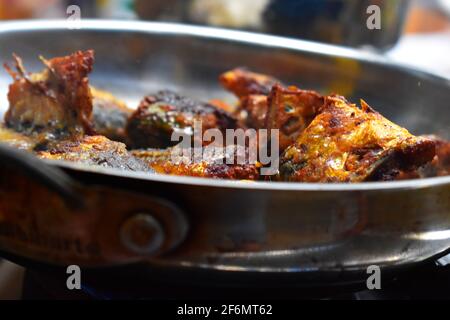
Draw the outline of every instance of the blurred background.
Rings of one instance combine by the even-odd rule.
[[[450,30],[450,0],[0,0],[0,20],[17,19],[34,19],[67,18],[70,14],[66,13],[69,5],[77,5],[81,10],[81,18],[120,19],[134,19],[178,22],[255,31],[354,47],[362,47],[367,50],[379,50],[396,60],[430,70],[445,76],[450,76]],[[366,25],[369,14],[366,9],[375,3],[380,9],[381,29],[370,30]]]
[[[67,8],[72,5],[77,5],[80,9],[81,18],[150,20],[155,21],[166,21],[247,30],[341,45],[379,52],[398,62],[411,65],[450,78],[450,0],[70,0],[0,0],[0,28],[3,21],[19,19],[46,19],[67,18],[74,12],[68,12]],[[0,299],[12,299],[19,298],[22,284],[23,270],[17,266],[5,261],[0,261]],[[380,9],[381,29],[371,29],[367,27],[367,19],[373,12],[368,13],[367,9],[372,5],[377,5]]]

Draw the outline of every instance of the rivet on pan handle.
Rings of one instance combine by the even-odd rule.
[[[188,230],[188,222],[185,216],[177,206],[162,199],[151,197],[150,200],[153,204],[151,209],[142,210],[133,214],[124,221],[120,227],[119,234],[120,240],[123,246],[131,253],[143,256],[152,257],[170,251],[179,245],[186,237]]]

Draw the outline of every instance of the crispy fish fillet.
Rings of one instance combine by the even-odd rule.
[[[136,171],[151,171],[146,163],[130,154],[123,143],[112,141],[103,136],[84,136],[73,140],[65,140],[56,142],[46,151],[41,151],[37,152],[37,156],[42,159],[57,160],[62,160],[90,165],[97,165],[105,167],[122,169]]]
[[[421,167],[413,170],[401,171],[395,180],[400,180],[415,179],[433,177],[450,175],[450,142],[437,136],[431,135],[423,136],[435,142],[436,148],[436,154],[432,161]]]
[[[219,80],[223,87],[234,94],[239,99],[239,103],[237,107],[234,111],[241,127],[246,127],[258,129],[266,128],[266,116],[268,108],[267,97],[271,90],[273,85],[280,82],[277,79],[263,74],[253,72],[243,68],[236,68],[220,75]]]
[[[197,161],[192,157],[193,149],[184,150],[180,149],[176,150],[175,147],[161,150],[161,149],[134,150],[130,152],[135,156],[147,162],[152,169],[157,173],[182,176],[186,176],[240,180],[259,180],[259,164],[256,162],[250,163],[247,149],[236,145],[231,145],[225,148],[211,148],[205,152],[202,158]],[[243,161],[239,162],[237,157],[241,157]],[[232,164],[227,164],[227,160],[231,160]]]
[[[301,90],[294,86],[286,87],[282,86],[278,80],[269,76],[252,72],[242,69],[235,69],[225,73],[220,76],[220,81],[225,88],[233,93],[240,99],[238,108],[240,121],[244,123],[247,127],[258,129],[279,129],[280,133],[279,142],[280,152],[295,142],[295,140],[301,132],[310,123],[317,113],[319,109],[323,104],[324,98],[316,92],[312,91]]]
[[[257,129],[265,129],[267,125],[266,122],[268,110],[268,97],[265,95],[258,95],[254,94],[241,98],[239,105],[240,112],[238,116],[241,121],[245,127]]]
[[[228,113],[209,104],[198,102],[189,98],[181,96],[171,91],[161,91],[154,95],[147,96],[140,104],[138,108],[131,116],[128,121],[126,128],[126,132],[128,140],[128,144],[134,148],[163,148],[175,145],[178,141],[171,141],[171,137],[174,132],[178,132],[188,135],[192,135],[195,121],[201,122],[201,128],[203,132],[208,129],[215,128],[222,130],[236,127],[236,120]]]
[[[237,68],[226,72],[219,76],[219,80],[223,87],[234,94],[239,98],[244,98],[250,95],[256,94],[257,95],[267,95],[271,92],[272,86],[279,82],[278,80],[272,77],[262,74],[252,72],[243,68]]]
[[[314,118],[324,102],[324,98],[316,92],[312,91],[301,90],[293,86],[286,88],[278,85],[274,85],[268,97],[268,106],[266,122],[267,129],[279,129],[279,141],[280,153],[294,143],[296,139],[311,122]]]
[[[218,99],[211,99],[213,100],[209,100],[208,103],[219,109],[223,110],[231,114],[233,114],[235,111],[236,113],[236,107],[235,105],[231,105],[222,100]]]
[[[432,140],[411,135],[406,129],[402,128],[386,119],[362,101],[362,109],[347,102],[344,98],[337,96],[326,97],[324,105],[320,112],[304,131],[300,134],[295,143],[285,151],[281,158],[280,165],[280,178],[287,181],[310,182],[358,182],[370,180],[393,180],[400,170],[417,168],[432,160],[435,155],[435,144]]]
[[[436,136],[431,135],[425,137],[435,142],[436,146],[436,155],[432,161],[432,162],[423,167],[422,172],[422,176],[425,177],[443,176],[450,175],[450,141],[441,138]]]
[[[122,142],[126,142],[125,129],[127,121],[133,112],[133,109],[128,108],[125,102],[118,99],[108,92],[91,86],[91,92],[93,99],[93,111],[91,120],[93,128],[98,135],[103,135],[110,139]]]
[[[5,122],[6,126],[24,134],[46,134],[53,137],[59,137],[72,135],[89,134],[93,132],[90,121],[92,110],[92,100],[87,76],[92,70],[94,59],[93,50],[85,51],[79,51],[69,56],[53,58],[49,60],[41,59],[46,68],[41,72],[32,74],[27,73],[19,57],[14,55],[16,72],[6,65],[4,65],[15,81],[10,85],[8,94],[9,108],[5,115]]]
[[[295,140],[302,131],[313,119],[322,105],[324,100],[322,96],[313,91],[308,91],[299,89],[293,86],[286,88],[276,83],[272,88],[271,92],[268,96],[262,95],[250,95],[241,99],[240,104],[240,108],[246,111],[246,118],[245,123],[247,127],[258,129],[280,129],[280,152],[295,142]]]

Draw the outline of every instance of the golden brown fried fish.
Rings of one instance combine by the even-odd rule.
[[[5,122],[6,126],[24,134],[47,134],[55,137],[94,133],[90,121],[92,110],[92,99],[87,76],[92,70],[94,59],[93,50],[83,52],[79,51],[69,56],[53,58],[49,60],[41,59],[46,68],[40,73],[28,74],[24,68],[21,59],[14,55],[16,71],[14,71],[6,65],[5,66],[15,81],[10,85],[8,94],[9,108],[5,115]]]
[[[283,153],[280,163],[280,178],[287,181],[310,182],[359,182],[369,180],[393,180],[400,170],[416,168],[432,160],[435,155],[435,142],[429,139],[414,136],[405,129],[391,122],[375,111],[362,101],[362,109],[347,102],[344,98],[337,96],[325,97],[325,103],[320,112],[304,131],[300,134],[295,143]]]
[[[220,75],[219,80],[223,87],[238,97],[239,103],[234,110],[234,113],[238,120],[241,127],[246,127],[258,129],[266,128],[266,116],[268,108],[267,96],[270,92],[273,85],[279,82],[278,80],[266,75],[253,72],[243,68],[236,68]]]
[[[282,86],[278,80],[267,75],[256,73],[243,69],[235,69],[224,73],[220,77],[220,81],[226,89],[232,92],[240,99],[237,113],[241,122],[247,127],[258,129],[280,129],[280,139],[279,144],[281,152],[294,142],[303,129],[310,123],[317,113],[318,109],[323,105],[323,97],[314,91],[301,90],[294,86],[286,87]]]
[[[223,87],[234,94],[239,98],[243,98],[253,94],[260,95],[267,95],[270,93],[272,86],[279,82],[278,80],[270,76],[253,72],[242,68],[237,68],[226,72],[219,76],[219,80]]]
[[[312,91],[301,90],[293,86],[286,88],[279,85],[274,85],[268,98],[268,108],[266,117],[266,124],[268,129],[279,129],[279,141],[280,153],[294,143],[296,139],[315,117],[318,111],[323,106],[324,98],[316,92]]]
[[[157,173],[173,175],[186,176],[240,180],[258,180],[259,176],[259,165],[257,161],[251,162],[246,148],[235,145],[231,145],[224,148],[212,148],[196,162],[192,156],[193,152],[192,148],[188,150],[174,149],[177,147],[160,150],[162,149],[135,150],[131,152],[134,156],[147,162],[152,169]],[[231,160],[231,164],[227,164],[227,160]],[[238,161],[238,158],[242,159],[242,163]]]

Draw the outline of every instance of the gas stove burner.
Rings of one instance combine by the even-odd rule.
[[[226,299],[238,300],[250,297],[255,300],[262,299],[314,299],[337,300],[392,300],[431,299],[450,299],[450,265],[442,266],[440,262],[434,261],[422,265],[418,267],[400,271],[386,282],[382,282],[382,290],[367,290],[364,283],[352,284],[340,284],[325,286],[284,289],[270,287],[264,288],[235,287],[231,288],[212,286],[208,287],[198,286],[184,286],[172,283],[157,282],[130,288],[126,282],[122,283],[117,279],[92,279],[88,276],[89,285],[83,285],[81,290],[68,290],[65,285],[65,273],[57,274],[53,272],[30,270],[26,271],[22,298],[26,300],[43,299],[94,300],[109,300],[120,299],[132,300],[136,299],[155,300],[193,299],[206,300],[221,300]],[[276,292],[275,297],[272,292]]]

